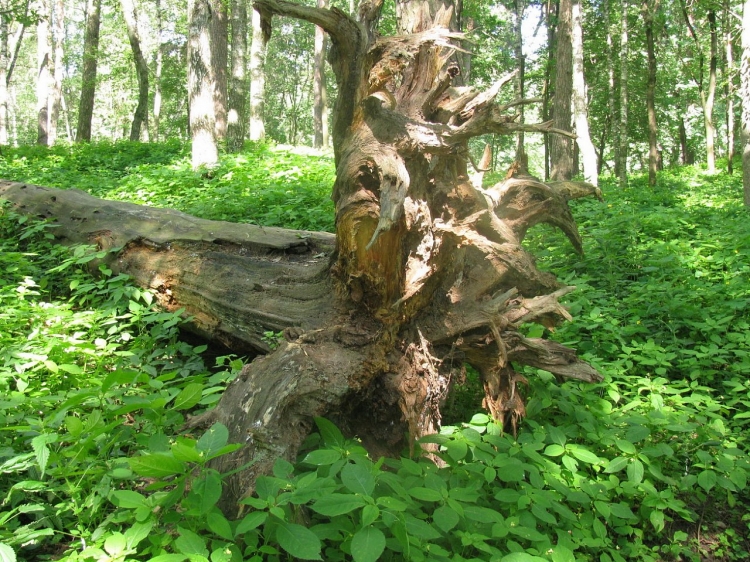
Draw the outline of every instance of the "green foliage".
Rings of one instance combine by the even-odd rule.
[[[172,208],[208,219],[250,223],[304,230],[334,231],[333,205],[330,196],[334,178],[332,159],[264,145],[248,144],[244,152],[222,157],[220,165],[209,174],[193,171],[184,146],[175,141],[148,144],[124,141],[113,143],[99,143],[52,148],[32,146],[4,150],[4,159],[0,159],[0,176],[22,181],[66,189],[75,187],[101,198]]]
[[[477,414],[482,386],[471,369],[448,414],[452,424],[420,444],[442,460],[441,468],[427,459],[370,460],[361,446],[323,418],[295,461],[278,460],[271,475],[261,477],[235,522],[217,508],[223,480],[206,462],[235,448],[220,424],[199,435],[179,435],[186,414],[210,409],[242,363],[223,357],[215,370],[206,369],[197,349],[176,338],[181,316],[152,309],[153,297],[107,269],[107,255],[89,248],[64,249],[51,244],[52,227],[3,211],[0,221],[0,559],[125,560],[434,560],[551,561],[747,559],[750,501],[747,429],[750,412],[747,286],[750,232],[737,177],[703,176],[692,168],[663,172],[658,189],[649,190],[636,178],[625,192],[605,183],[605,203],[582,201],[572,203],[585,241],[585,256],[573,256],[565,238],[543,226],[533,229],[526,242],[543,266],[578,288],[567,303],[575,319],[554,332],[530,326],[536,337],[555,338],[578,349],[606,377],[601,384],[556,383],[550,375],[529,368],[528,418],[516,440],[502,434],[486,414]],[[3,164],[3,174],[46,184],[51,177],[124,199],[200,210],[204,215],[262,221],[306,220],[305,209],[314,211],[306,229],[333,219],[327,195],[332,179],[331,161],[295,155],[267,146],[251,146],[239,156],[225,159],[211,179],[189,171],[182,148],[169,143],[144,150],[134,143],[78,147],[70,153],[57,149],[18,149]],[[265,339],[271,348],[279,335],[269,331]],[[259,196],[234,200],[255,188]],[[218,189],[227,189],[227,200],[215,197]]]

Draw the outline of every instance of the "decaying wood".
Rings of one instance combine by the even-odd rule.
[[[582,241],[566,201],[587,195],[601,195],[592,185],[572,182],[544,184],[518,165],[501,183],[486,189],[472,184],[467,166],[469,139],[485,133],[556,132],[550,123],[522,124],[514,111],[535,99],[498,104],[499,90],[513,78],[506,75],[485,91],[454,85],[458,71],[452,59],[463,36],[454,30],[455,14],[452,0],[396,0],[399,36],[382,38],[375,31],[383,0],[362,0],[359,23],[337,8],[320,9],[282,0],[255,0],[268,38],[276,15],[305,19],[323,28],[332,39],[329,59],[339,85],[332,134],[337,172],[333,193],[336,211],[335,251],[332,237],[317,233],[295,233],[199,221],[177,214],[97,201],[84,212],[78,191],[66,208],[61,193],[35,187],[5,184],[3,195],[30,211],[66,222],[63,233],[89,228],[83,238],[107,247],[124,246],[113,262],[162,295],[163,306],[185,306],[195,318],[209,317],[198,328],[232,344],[232,337],[264,352],[258,329],[285,329],[285,341],[277,350],[248,364],[226,391],[210,418],[228,426],[232,440],[247,444],[233,456],[218,459],[216,467],[224,473],[254,461],[251,467],[228,478],[225,508],[254,489],[255,476],[269,469],[276,455],[292,459],[317,414],[330,417],[348,433],[360,437],[373,454],[397,454],[440,425],[440,407],[466,363],[482,375],[487,410],[513,432],[524,414],[525,378],[517,367],[528,365],[581,381],[599,381],[599,374],[567,348],[552,341],[522,336],[521,326],[532,321],[551,328],[571,317],[558,300],[574,288],[560,285],[552,274],[539,270],[522,243],[530,227],[544,222],[562,229],[578,252]],[[120,219],[104,219],[105,206]]]

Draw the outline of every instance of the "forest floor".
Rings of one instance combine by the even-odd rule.
[[[543,267],[576,288],[565,303],[575,319],[552,333],[538,325],[527,326],[528,335],[556,339],[575,349],[605,376],[601,384],[556,383],[551,375],[528,368],[528,416],[516,440],[502,433],[481,409],[481,387],[473,372],[451,398],[442,434],[428,439],[439,443],[447,467],[439,469],[424,459],[369,459],[361,446],[323,419],[295,465],[279,460],[272,476],[260,480],[256,496],[247,499],[240,520],[230,522],[216,507],[222,479],[206,462],[241,445],[227,443],[226,429],[217,425],[201,435],[179,434],[186,416],[210,409],[242,366],[242,360],[180,339],[180,316],[152,309],[152,296],[101,266],[94,277],[86,266],[98,256],[95,248],[61,248],[53,244],[54,226],[34,222],[3,207],[0,216],[0,560],[157,560],[379,560],[718,560],[750,559],[749,427],[750,421],[750,220],[742,205],[741,174],[708,174],[698,167],[663,170],[653,190],[637,175],[626,190],[603,178],[604,202],[579,200],[571,203],[584,243],[584,255],[576,255],[562,234],[537,226],[525,241]],[[122,143],[4,150],[0,178],[64,188],[75,187],[101,197],[174,208],[205,218],[311,230],[333,229],[333,159],[270,146],[249,146],[208,174],[192,172],[184,147],[175,142],[156,144]]]

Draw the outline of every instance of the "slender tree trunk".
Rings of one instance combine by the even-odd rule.
[[[607,100],[608,114],[608,119],[607,121],[614,159],[614,175],[619,177],[619,121],[616,111],[616,71],[614,61],[614,46],[611,21],[611,4],[613,0],[604,0],[604,20],[606,24],[607,58],[609,92]],[[603,135],[600,147],[598,171],[601,174],[606,158],[605,159],[606,136]]]
[[[590,134],[587,113],[587,100],[583,58],[584,57],[582,15],[581,0],[572,0],[572,59],[573,69],[572,76],[573,86],[572,90],[575,127],[577,137],[576,141],[582,158],[584,179],[593,185],[598,185],[597,166],[597,155]]]
[[[555,33],[556,38],[555,81],[553,116],[554,123],[556,128],[567,131],[571,131],[572,71],[572,0],[560,0],[558,7],[558,21]],[[556,180],[568,180],[572,177],[574,168],[573,155],[573,143],[570,138],[562,136],[553,136],[551,140],[551,179]]]
[[[188,86],[190,125],[192,140],[192,164],[194,168],[215,166],[218,162],[218,150],[216,136],[215,94],[216,92],[215,77],[213,70],[213,59],[211,53],[211,22],[212,12],[210,0],[190,0],[188,22]]]
[[[628,142],[628,69],[629,49],[628,26],[628,0],[622,0],[622,14],[620,34],[620,102],[619,124],[618,153],[618,173],[619,184],[621,188],[627,187],[628,179],[628,172],[627,167],[629,147]]]
[[[746,207],[750,208],[750,0],[744,0],[743,4],[741,41],[742,53],[740,68],[740,96],[742,104],[742,161],[743,175],[744,203]]]
[[[59,120],[62,103],[62,85],[64,65],[63,58],[63,44],[65,32],[64,17],[64,4],[63,0],[54,0],[54,56],[52,60],[52,72],[53,78],[49,112],[48,139],[48,145],[54,145],[57,141]]]
[[[49,10],[46,0],[38,0],[37,11],[39,18],[37,25],[37,80],[36,87],[37,103],[36,107],[37,117],[37,145],[47,145],[49,138],[49,116],[51,76],[49,70],[51,55],[49,32]]]
[[[644,24],[648,64],[646,101],[647,105],[649,149],[649,161],[648,184],[653,188],[656,184],[656,178],[659,162],[659,158],[657,142],[657,125],[655,101],[656,79],[656,60],[654,40],[654,17],[658,4],[658,0],[653,1],[644,0],[641,7]]]
[[[543,120],[547,121],[552,118],[551,101],[551,88],[553,73],[555,55],[554,54],[556,13],[553,16],[553,8],[554,4],[552,0],[547,0],[545,4],[545,13],[547,26],[547,62],[545,68],[543,94],[542,111]],[[545,180],[550,180],[552,149],[550,136],[545,135],[544,140],[544,176]]]
[[[313,145],[316,148],[328,147],[327,101],[325,68],[326,36],[324,31],[320,26],[315,26],[313,73],[313,130],[314,134]],[[328,8],[329,0],[317,0],[317,8]]]
[[[716,172],[715,155],[715,145],[716,129],[713,119],[713,115],[717,78],[718,41],[717,34],[716,12],[711,8],[708,13],[708,17],[710,36],[709,80],[708,89],[705,99],[704,108],[704,118],[706,133],[707,165],[707,172],[712,173]]]
[[[242,149],[245,138],[247,119],[246,111],[248,91],[248,86],[246,74],[247,58],[247,0],[232,0],[231,7],[231,31],[232,35],[231,50],[231,77],[228,96],[229,104],[227,136],[227,149],[231,152],[236,152]]]
[[[525,0],[515,0],[514,5],[514,17],[513,21],[514,31],[514,52],[517,72],[516,81],[516,98],[520,100],[524,98],[525,92],[525,57],[523,53],[523,39],[522,26],[525,8]],[[525,140],[523,131],[519,131],[517,137],[515,161],[520,163],[525,162]],[[525,123],[524,107],[522,104],[519,109],[519,115],[518,122]]]
[[[734,67],[732,27],[730,20],[730,5],[729,0],[726,0],[724,11],[724,40],[725,38],[726,75],[725,96],[726,102],[727,168],[728,174],[733,174],[733,162],[735,154],[734,135],[735,124],[734,111],[734,99],[735,95],[734,76],[735,71]]]
[[[148,141],[148,105],[149,87],[148,66],[141,48],[141,41],[138,26],[138,17],[134,0],[120,0],[127,29],[128,36],[131,47],[133,53],[138,83],[138,102],[134,114],[130,131],[130,141],[140,141],[143,134]]]
[[[689,154],[687,138],[687,133],[685,125],[685,121],[683,117],[680,117],[678,121],[678,129],[680,149],[681,161],[682,165],[687,165],[691,163]]]
[[[261,25],[261,17],[258,11],[252,9],[252,37],[250,51],[250,76],[251,80],[249,137],[253,141],[259,141],[265,139],[264,118],[265,76],[264,62],[265,58],[265,45]]]
[[[227,69],[228,55],[228,0],[209,0],[211,8],[211,16],[210,20],[211,60],[214,78],[214,95],[215,133],[217,142],[222,143],[226,140],[228,117],[227,101],[228,83]]]
[[[6,18],[0,18],[0,145],[8,145],[8,110],[9,100],[8,81],[7,76],[10,57],[9,46],[9,24]]]
[[[157,43],[155,55],[154,89],[153,112],[153,117],[152,122],[154,134],[154,140],[158,142],[160,139],[160,123],[162,99],[161,83],[163,67],[163,54],[164,50],[163,41],[163,18],[161,0],[155,0],[155,5],[157,29]]]
[[[92,134],[92,123],[96,88],[101,6],[101,0],[89,0],[87,4],[87,12],[82,67],[82,81],[76,138],[77,142],[90,142]]]

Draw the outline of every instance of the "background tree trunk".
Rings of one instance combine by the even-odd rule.
[[[229,104],[227,131],[227,149],[231,152],[236,152],[242,149],[245,138],[245,131],[247,123],[246,106],[246,99],[248,95],[248,87],[246,74],[247,58],[247,0],[232,0],[231,7],[231,31],[232,35],[231,48],[231,78],[228,96]]]
[[[261,18],[258,11],[252,9],[252,35],[250,53],[250,75],[251,81],[250,92],[250,112],[249,135],[251,141],[259,141],[265,139],[264,118],[265,72],[264,68],[265,50],[265,45],[261,28]]]
[[[46,0],[38,0],[36,7],[40,18],[37,23],[37,81],[36,85],[37,107],[37,145],[48,145],[50,92],[51,78],[49,69],[51,53],[49,34],[49,10]]]
[[[621,188],[625,188],[627,184],[628,141],[628,67],[629,49],[628,26],[628,0],[622,0],[622,14],[620,36],[620,93],[619,136],[618,141],[619,147],[618,152],[619,164],[618,168],[619,172],[619,184]]]
[[[743,1],[742,22],[742,28],[741,39],[742,53],[740,69],[740,96],[742,104],[742,157],[744,200],[745,206],[750,208],[750,0]]]
[[[555,66],[555,78],[553,119],[556,128],[567,131],[571,130],[572,71],[572,0],[559,0],[557,25],[555,32],[556,49]],[[551,180],[569,180],[573,174],[573,142],[570,138],[562,136],[554,136],[550,138],[551,152]]]
[[[63,61],[63,43],[65,34],[64,15],[64,4],[63,0],[54,0],[53,8],[54,22],[54,54],[52,60],[52,87],[49,105],[48,136],[48,145],[53,145],[57,142],[59,118],[62,105],[62,86],[64,62]]]
[[[155,0],[156,23],[157,41],[155,56],[154,88],[153,111],[153,138],[157,143],[160,139],[160,124],[162,100],[162,78],[164,53],[163,34],[163,17],[161,0]]]
[[[327,147],[329,143],[328,134],[328,127],[326,85],[325,67],[326,39],[326,35],[324,30],[318,26],[315,27],[313,74],[313,128],[314,134],[313,143],[313,147],[318,148]],[[328,8],[329,0],[318,0],[317,3],[318,8]]]
[[[190,126],[192,141],[192,164],[195,169],[201,166],[215,166],[218,162],[218,150],[216,138],[215,91],[217,92],[211,50],[211,22],[212,12],[209,0],[190,0],[189,4],[188,67],[188,87]]]
[[[593,185],[598,185],[596,152],[590,136],[588,120],[588,105],[583,61],[584,55],[583,36],[582,13],[581,0],[572,0],[572,32],[571,36],[572,54],[572,91],[576,140],[582,159],[585,180]]]
[[[523,37],[522,28],[525,6],[525,0],[515,0],[513,5],[514,9],[513,19],[514,35],[514,56],[517,70],[516,87],[516,95],[517,99],[523,99],[525,94],[525,57],[523,53]],[[517,132],[517,139],[515,161],[520,163],[525,161],[524,131]],[[524,107],[522,104],[519,108],[519,123],[525,123]]]
[[[735,94],[734,75],[735,71],[734,64],[732,31],[733,27],[730,20],[730,1],[726,0],[724,7],[724,31],[725,53],[726,63],[725,67],[726,83],[725,87],[726,113],[727,173],[733,174],[733,162],[735,154],[735,129],[734,102]]]
[[[214,79],[214,99],[215,133],[216,141],[220,143],[226,140],[228,111],[227,106],[228,78],[227,73],[228,49],[228,2],[224,0],[209,0],[210,10],[211,10],[209,27],[211,46],[210,44],[212,72]]]
[[[653,188],[656,184],[656,175],[658,168],[659,158],[657,142],[657,123],[655,101],[656,79],[656,60],[654,40],[654,14],[658,6],[658,0],[651,0],[653,4],[648,0],[644,0],[641,8],[644,25],[648,65],[646,98],[647,104],[649,149],[649,161],[648,184]]]
[[[140,36],[138,28],[138,17],[134,0],[121,0],[121,5],[126,23],[129,40],[133,54],[138,82],[138,102],[133,117],[130,133],[130,141],[139,141],[143,133],[146,141],[148,139],[148,120],[149,72],[148,65],[142,52]]]
[[[101,5],[101,0],[89,0],[87,4],[86,25],[84,40],[82,68],[82,81],[76,138],[76,142],[91,142],[92,122],[96,88],[99,40]]]

